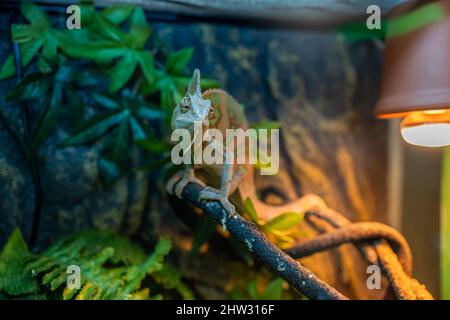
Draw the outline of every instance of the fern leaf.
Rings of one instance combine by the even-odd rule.
[[[68,266],[77,265],[80,269],[80,289],[63,288],[62,299],[75,299],[79,300],[96,299],[150,299],[150,292],[141,287],[142,281],[148,276],[163,268],[164,257],[168,254],[171,248],[171,241],[162,237],[155,247],[154,251],[147,259],[143,250],[126,238],[105,232],[89,230],[67,237],[56,242],[40,256],[26,266],[26,270],[39,277],[43,285],[49,287],[52,292],[65,286],[67,276],[66,271]]]
[[[5,292],[11,295],[20,295],[38,292],[38,285],[29,272],[24,272],[25,265],[31,260],[32,256],[29,252],[26,244],[19,229],[16,229],[9,238],[0,255],[0,292]]]
[[[91,299],[163,299],[161,294],[151,295],[150,289],[142,286],[145,279],[150,278],[167,290],[176,290],[185,299],[191,299],[193,295],[189,288],[182,283],[180,273],[172,266],[163,261],[171,249],[171,241],[166,238],[161,238],[156,245],[152,254],[147,257],[143,249],[126,238],[103,231],[88,230],[61,239],[55,242],[45,251],[39,255],[30,254],[18,229],[11,236],[6,245],[0,254],[0,295],[20,295],[26,299],[36,299],[45,298],[47,294],[42,294],[42,289],[46,289],[55,298],[84,300]],[[78,265],[80,272],[80,287],[71,289],[66,284],[68,277],[67,270],[70,265]]]
[[[161,285],[166,289],[170,290],[173,289],[177,291],[181,295],[182,299],[189,300],[194,299],[194,296],[192,292],[181,280],[181,273],[170,264],[165,264],[161,270],[157,271],[153,275],[153,277],[156,282]]]

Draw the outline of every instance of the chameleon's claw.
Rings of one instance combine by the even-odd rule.
[[[229,200],[226,194],[223,192],[215,188],[209,186],[202,190],[200,194],[199,199],[210,200],[214,200],[219,201],[227,212],[228,213],[228,217],[230,217],[236,214],[236,211],[234,206]]]
[[[166,185],[166,189],[169,194],[174,194],[180,199],[182,199],[182,195],[183,191],[188,183],[191,182],[199,184],[203,187],[207,185],[201,180],[196,177],[192,174],[187,174],[182,172],[176,174],[171,178],[169,180]]]
[[[182,178],[175,186],[174,192],[176,196],[180,199],[182,199],[182,195],[183,191],[184,190],[186,186],[190,181],[184,178]]]
[[[171,194],[172,195],[174,194],[174,190],[175,186],[180,179],[182,179],[183,176],[182,173],[176,173],[175,175],[170,178],[166,184],[166,189],[167,193]]]

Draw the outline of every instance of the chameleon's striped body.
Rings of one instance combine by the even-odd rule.
[[[312,195],[282,206],[271,206],[262,202],[257,198],[254,183],[254,174],[253,165],[247,163],[244,165],[234,164],[233,173],[231,180],[230,195],[229,199],[239,212],[243,213],[244,207],[243,203],[247,197],[251,199],[261,219],[267,220],[281,213],[290,211],[302,213],[306,210],[310,210],[316,206],[320,206],[324,203],[320,198]],[[219,129],[225,138],[226,133],[226,129],[248,129],[248,123],[242,105],[237,102],[233,97],[223,90],[216,89],[208,90],[203,93],[203,98],[211,101],[211,104],[215,111],[214,117],[209,120],[209,127]],[[221,178],[224,170],[223,165],[195,165],[196,175],[199,177],[208,185],[216,188],[220,188]],[[245,149],[248,151],[248,144]]]
[[[244,164],[232,164],[222,161],[223,164],[208,164],[204,163],[192,165],[187,165],[181,176],[174,176],[167,184],[167,191],[173,192],[181,198],[182,191],[189,181],[197,182],[207,186],[202,192],[201,199],[220,201],[231,216],[237,212],[243,213],[244,208],[244,202],[247,197],[251,199],[259,216],[263,220],[268,220],[281,213],[289,211],[301,213],[315,208],[324,206],[323,201],[317,196],[305,196],[290,204],[279,206],[269,206],[258,200],[254,186],[253,167],[247,160]],[[186,94],[180,103],[175,107],[172,119],[172,129],[184,129],[195,135],[195,123],[202,123],[203,129],[214,128],[220,130],[224,138],[228,129],[248,129],[248,124],[242,107],[234,98],[224,91],[216,89],[209,90],[202,94],[200,86],[200,72],[196,69]],[[227,142],[212,140],[203,142],[200,146],[194,144],[194,154],[200,150],[203,154],[207,147],[220,147],[222,160],[229,156],[235,157],[234,150],[228,150],[223,145]],[[248,146],[245,147],[247,158],[248,156]]]

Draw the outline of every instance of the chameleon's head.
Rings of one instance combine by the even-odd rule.
[[[181,99],[180,103],[176,106],[173,112],[171,125],[173,129],[188,129],[192,133],[194,129],[194,122],[201,122],[204,126],[208,126],[209,122],[208,121],[213,111],[210,100],[203,99],[200,84],[200,72],[197,68],[194,72],[185,96]]]

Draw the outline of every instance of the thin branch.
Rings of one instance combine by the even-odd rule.
[[[34,197],[35,195],[34,204],[34,210],[31,234],[30,239],[30,246],[35,247],[37,240],[42,211],[42,207],[43,189],[37,155],[32,155],[30,159],[30,167],[35,190]],[[24,141],[28,151],[31,139],[31,123],[29,109],[25,101],[20,101],[19,104],[21,109],[23,126],[24,126]],[[21,53],[19,43],[13,43],[13,55],[16,74],[17,81],[23,80],[23,72],[21,62]]]
[[[297,290],[309,298],[316,300],[347,300],[348,298],[327,284],[322,281],[311,272],[272,243],[266,237],[254,224],[246,220],[237,214],[230,218],[222,205],[217,201],[200,200],[199,195],[203,188],[199,185],[194,183],[189,183],[183,191],[182,197],[190,203],[202,209],[219,223],[244,244],[246,245],[248,249],[272,270],[279,275]]]

